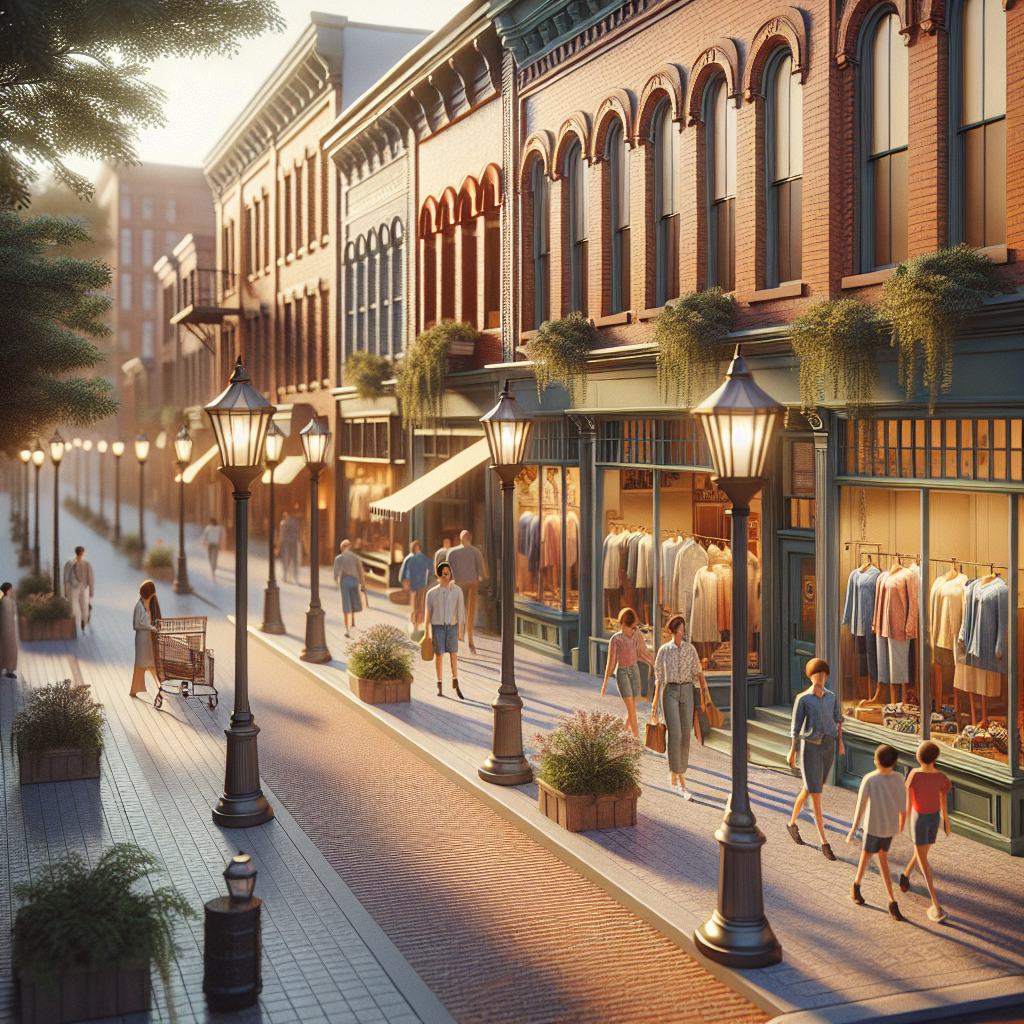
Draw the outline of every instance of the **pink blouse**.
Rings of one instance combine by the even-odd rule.
[[[623,631],[616,632],[609,640],[609,653],[615,652],[618,667],[629,667],[636,665],[641,656],[641,643],[645,651],[650,652],[638,628],[634,630],[632,637],[627,637]]]

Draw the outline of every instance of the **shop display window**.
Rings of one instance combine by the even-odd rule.
[[[401,536],[396,534],[395,522],[370,514],[370,505],[392,493],[394,489],[393,470],[390,465],[373,464],[348,461],[344,462],[349,512],[349,536],[353,549],[360,555],[369,556],[386,564],[401,560],[404,556]]]

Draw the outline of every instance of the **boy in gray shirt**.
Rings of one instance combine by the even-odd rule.
[[[866,775],[861,782],[854,818],[846,842],[851,843],[862,814],[866,810],[864,843],[855,880],[849,897],[860,906],[866,904],[859,886],[871,859],[877,852],[880,872],[889,900],[889,913],[897,921],[904,920],[894,896],[887,856],[893,837],[902,832],[905,822],[905,784],[903,775],[894,771],[898,758],[897,749],[883,743],[875,750],[874,761],[877,770]]]

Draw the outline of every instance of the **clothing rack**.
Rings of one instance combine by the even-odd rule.
[[[964,564],[976,567],[989,567],[990,573],[994,573],[996,569],[1001,569],[1005,571],[1009,571],[1009,566],[998,565],[993,562],[978,562],[970,560],[964,560],[955,558],[930,558],[929,561],[941,564],[955,564],[962,568]]]
[[[879,558],[887,558],[912,559],[919,562],[921,558],[919,554],[904,552],[882,552],[866,551],[861,553],[867,555],[870,562],[872,556],[876,556]]]
[[[661,532],[664,535],[676,535],[688,537],[698,540],[703,540],[723,544],[731,544],[730,538],[725,538],[708,535],[703,535],[686,530],[662,529]]]

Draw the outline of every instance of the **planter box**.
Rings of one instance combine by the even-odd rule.
[[[641,791],[635,790],[596,797],[567,795],[538,779],[538,801],[541,812],[570,832],[581,832],[635,826],[637,822],[637,803]]]
[[[44,621],[32,622],[23,617],[19,620],[19,637],[21,641],[26,642],[72,639],[76,638],[76,626],[74,618],[51,621]]]
[[[149,961],[137,960],[122,966],[114,965],[95,969],[79,968],[70,970],[61,975],[56,992],[38,985],[26,970],[19,972],[22,1024],[74,1024],[79,1021],[146,1012],[151,1008],[151,988]]]
[[[158,567],[150,569],[144,569],[144,571],[151,580],[168,583],[173,583],[175,576],[175,570],[171,567]]]
[[[80,749],[54,749],[46,751],[39,755],[23,752],[19,754],[20,778],[21,785],[49,782],[81,780],[100,777],[100,753],[96,751],[84,751]]]
[[[351,690],[365,703],[376,704],[402,702],[409,702],[411,698],[411,688],[412,678],[381,681],[370,680],[355,676],[352,672],[348,672],[348,676]]]

